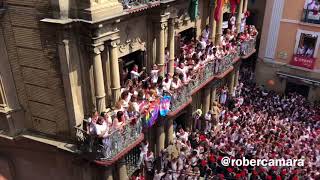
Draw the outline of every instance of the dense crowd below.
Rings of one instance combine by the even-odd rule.
[[[293,93],[286,95],[280,95],[272,91],[265,90],[264,87],[257,87],[255,83],[251,80],[252,76],[250,72],[242,73],[243,83],[239,84],[234,93],[230,93],[230,97],[227,97],[227,101],[223,104],[214,103],[212,109],[200,120],[209,121],[206,126],[201,129],[193,127],[193,130],[179,126],[176,128],[174,141],[166,149],[162,151],[158,160],[155,160],[153,153],[147,150],[149,145],[147,141],[141,144],[142,149],[141,153],[144,158],[144,162],[143,166],[154,180],[162,179],[167,180],[223,179],[276,180],[316,180],[320,178],[320,105],[309,103],[303,96]],[[244,157],[251,159],[304,159],[304,167],[252,167],[248,166],[234,167],[226,167],[221,164],[221,158],[226,157],[241,159]],[[156,162],[161,165],[155,167]],[[211,124],[208,129],[208,124]]]

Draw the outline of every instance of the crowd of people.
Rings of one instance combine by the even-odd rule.
[[[320,179],[320,106],[309,103],[303,96],[293,93],[286,95],[279,95],[274,92],[265,90],[264,87],[258,87],[250,79],[251,73],[242,74],[242,81],[236,89],[234,93],[228,93],[228,99],[223,105],[215,102],[209,113],[204,114],[203,120],[209,120],[210,126],[206,125],[200,129],[193,126],[193,130],[179,126],[176,128],[174,140],[166,149],[161,152],[159,161],[161,165],[157,167],[150,164],[155,163],[154,158],[149,157],[150,152],[146,152],[145,161],[148,166],[149,172],[154,172],[154,180],[162,179],[167,180],[223,179],[276,180],[298,180],[302,179],[315,180]],[[245,157],[249,159],[304,159],[304,167],[259,167],[243,166],[235,167],[222,165],[221,161],[223,157],[228,157],[231,159],[241,159]]]
[[[207,26],[203,31],[201,36],[197,42],[194,38],[188,40],[182,39],[179,45],[181,50],[179,55],[175,58],[174,63],[175,72],[173,75],[168,73],[168,66],[164,66],[163,68],[154,65],[149,73],[146,72],[146,68],[144,68],[140,71],[138,65],[134,65],[131,70],[125,74],[126,79],[121,90],[121,97],[115,104],[114,109],[110,112],[103,112],[100,114],[94,111],[92,115],[88,120],[87,133],[93,136],[96,136],[103,139],[103,146],[109,146],[110,142],[108,136],[114,132],[123,130],[123,127],[127,125],[136,125],[138,121],[142,121],[139,117],[143,116],[152,103],[160,102],[158,100],[165,95],[169,95],[172,96],[191,81],[195,81],[198,74],[203,74],[204,68],[210,63],[214,63],[212,71],[217,72],[219,71],[219,64],[223,64],[224,57],[231,53],[237,53],[237,48],[242,42],[247,41],[256,37],[257,31],[254,26],[246,26],[245,30],[239,34],[228,29],[225,30],[225,34],[221,38],[221,45],[215,46],[209,39],[209,27]],[[168,51],[166,51],[166,65],[169,61]],[[160,75],[164,73],[164,77]]]

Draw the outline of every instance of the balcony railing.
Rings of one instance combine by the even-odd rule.
[[[89,159],[102,162],[105,165],[114,163],[120,155],[128,159],[128,164],[132,165],[130,172],[134,172],[136,168],[135,163],[137,159],[136,155],[128,156],[142,139],[143,137],[143,128],[145,124],[144,114],[133,120],[131,120],[129,124],[127,124],[120,130],[113,131],[110,135],[105,138],[101,138],[87,133],[82,126],[76,127],[78,145],[80,153],[86,154]],[[236,47],[236,50],[231,52],[222,58],[209,63],[196,73],[194,73],[192,80],[179,89],[179,90],[172,94],[170,109],[171,112],[175,112],[185,104],[192,99],[192,95],[204,86],[215,77],[219,76],[227,71],[239,57],[242,50],[245,53],[250,53],[255,48],[255,38],[245,42],[242,42],[248,44],[244,46],[240,45]]]
[[[305,9],[303,10],[302,21],[304,22],[318,24],[320,24],[320,12],[316,12],[313,10],[309,10]]]
[[[139,163],[140,153],[141,152],[139,148],[140,147],[136,147],[132,149],[125,157],[126,166],[128,175],[128,177],[131,177],[134,172],[137,171],[140,167],[136,165]]]
[[[144,7],[152,6],[160,3],[160,0],[122,0],[122,2],[124,9],[128,9],[126,10],[133,9],[138,9]]]
[[[95,136],[89,134],[80,127],[76,127],[76,133],[79,150],[83,153],[86,153],[90,159],[101,161],[110,161],[114,158],[120,153],[128,147],[133,144],[138,140],[142,133],[143,126],[142,125],[142,118],[132,119],[130,123],[127,124],[120,130],[113,131],[108,137],[102,138]]]
[[[199,72],[194,75],[193,80],[184,86],[180,88],[177,92],[172,95],[171,107],[170,108],[171,111],[175,111],[179,109],[182,105],[186,103],[190,100],[192,95],[196,90],[196,89],[200,87],[204,84],[211,78],[216,75],[218,75],[224,72],[231,67],[232,64],[234,59],[238,57],[238,51],[235,53],[231,53],[227,55],[222,59],[214,62],[209,63]],[[183,98],[180,97],[183,96]]]
[[[241,43],[240,48],[240,54],[241,56],[245,56],[249,55],[255,50],[256,42],[256,38],[257,37],[253,38],[247,41],[243,41],[245,42]]]

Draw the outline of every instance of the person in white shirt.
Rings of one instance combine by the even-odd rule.
[[[168,76],[171,76],[167,74],[165,78],[162,83],[163,87],[163,90],[167,92],[170,92],[171,83],[172,81],[170,77]]]
[[[200,43],[200,49],[203,50],[206,48],[207,44],[207,43],[205,39],[206,38],[201,37],[203,38],[200,38],[199,45]]]
[[[182,141],[188,141],[188,139],[189,135],[187,131],[186,133],[183,129],[184,128],[179,128],[179,132],[176,133],[179,138],[178,139]]]
[[[209,37],[210,31],[209,27],[207,24],[205,28],[202,32],[202,36],[205,41],[207,41]]]
[[[211,128],[212,123],[211,125],[212,115],[213,114],[212,110],[210,110],[205,114],[205,118],[204,116],[206,124],[205,131],[207,132],[212,129]]]
[[[159,70],[157,65],[155,64],[154,63],[153,68],[150,73],[150,75],[152,83],[156,84],[158,80],[160,70]]]
[[[174,90],[175,90],[179,89],[182,85],[181,80],[175,75],[173,78],[173,80],[171,84],[171,88]]]
[[[183,75],[183,79],[187,79],[187,73],[189,69],[189,68],[187,65],[186,67],[184,63],[181,63],[179,67],[176,68],[177,73],[179,73]]]
[[[232,30],[234,32],[236,28],[235,24],[236,22],[236,17],[234,16],[232,16],[229,21],[230,21],[231,28],[231,32]]]
[[[138,79],[143,73],[143,72],[142,70],[139,74],[138,69],[138,65],[134,65],[134,66],[130,73],[132,81],[134,79]]]
[[[147,157],[148,149],[149,144],[147,140],[146,139],[141,143],[140,152],[141,150],[140,155],[140,156],[139,160],[137,164],[139,165],[137,166],[141,166],[142,163],[144,166],[144,161],[145,161]]]

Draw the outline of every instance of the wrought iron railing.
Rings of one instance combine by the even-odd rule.
[[[76,127],[76,134],[78,146],[80,152],[89,154],[89,157],[96,160],[110,160],[122,151],[132,144],[137,141],[142,132],[143,127],[142,123],[142,118],[137,118],[135,119],[131,119],[128,124],[124,125],[122,129],[116,130],[111,133],[107,137],[103,138],[98,137],[87,133],[81,126]]]
[[[140,151],[139,147],[136,147],[132,149],[125,157],[126,166],[127,170],[128,176],[131,177],[133,173],[137,171],[140,167],[138,165],[141,151]]]
[[[320,12],[318,11],[304,9],[303,11],[302,20],[304,22],[318,24],[320,24]]]
[[[179,89],[174,93],[173,92],[170,109],[171,111],[175,111],[184,104],[191,99],[192,93],[200,86],[215,75],[218,75],[224,72],[232,66],[233,61],[238,55],[238,51],[236,51],[236,52],[228,54],[222,59],[218,59],[213,62],[208,63],[203,69],[198,72],[194,74],[192,79],[190,82]]]
[[[152,3],[160,2],[160,0],[122,0],[122,2],[124,9],[127,9],[136,8],[140,6],[150,5],[148,4]]]
[[[256,37],[252,38],[249,40],[242,42],[240,46],[240,55],[242,56],[246,56],[253,52],[255,50],[256,42]]]

